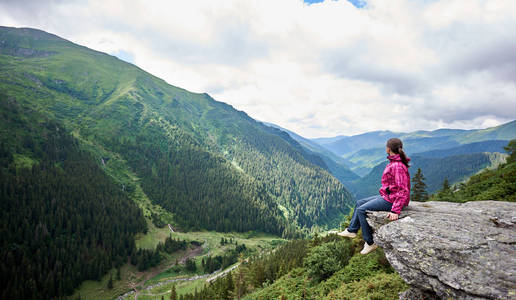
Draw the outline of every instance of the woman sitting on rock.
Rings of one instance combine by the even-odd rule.
[[[359,229],[362,228],[362,234],[365,241],[363,250],[359,253],[366,254],[379,247],[373,241],[370,227],[366,220],[366,211],[389,211],[388,218],[391,220],[397,220],[402,209],[409,204],[410,198],[410,176],[408,170],[410,158],[406,156],[402,148],[403,145],[401,140],[397,138],[392,138],[387,141],[386,148],[387,157],[390,162],[385,168],[381,180],[381,187],[378,195],[362,199],[357,201],[351,220],[349,227],[337,234],[340,236],[349,237],[355,237]]]

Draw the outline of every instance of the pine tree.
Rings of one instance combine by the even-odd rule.
[[[170,296],[170,300],[177,300],[177,294],[175,285],[172,285],[171,293]]]
[[[240,265],[235,282],[235,297],[240,300],[242,296],[247,293],[246,286],[246,274],[244,269],[248,269],[243,265]]]
[[[228,299],[228,300],[233,298],[232,295],[233,297],[234,284],[232,276],[232,272],[229,272],[226,276],[225,281],[225,285],[223,289],[223,299]]]
[[[412,179],[413,184],[412,189],[412,191],[411,200],[423,202],[421,201],[427,201],[428,199],[428,194],[426,190],[426,185],[424,182],[425,178],[423,174],[422,173],[420,168],[418,168],[417,172]]]
[[[195,260],[188,258],[187,258],[185,262],[185,267],[187,270],[191,272],[195,272],[197,268],[196,265]]]
[[[445,178],[443,182],[442,190],[440,190],[444,193],[449,193],[451,192],[451,188],[449,182],[447,178]]]
[[[452,202],[456,201],[455,197],[448,180],[446,177],[443,182],[442,189],[437,192],[436,194],[432,195],[432,200],[441,201],[447,201]]]

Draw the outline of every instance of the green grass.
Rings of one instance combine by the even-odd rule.
[[[200,260],[208,255],[221,255],[228,249],[235,246],[234,244],[221,246],[220,241],[222,237],[228,239],[232,238],[239,244],[245,244],[247,248],[255,253],[270,250],[285,242],[285,240],[273,235],[265,234],[256,232],[234,233],[225,233],[210,231],[199,231],[195,232],[178,232],[172,233],[172,237],[183,239],[189,241],[198,241],[207,243],[200,255],[195,257],[196,263],[200,269]],[[85,281],[81,285],[69,299],[76,299],[80,293],[81,299],[112,299],[131,290],[133,284],[141,282],[146,274],[154,269],[143,272],[139,272],[136,267],[126,263],[121,269],[121,281],[115,280],[116,269],[114,269],[99,281]],[[170,283],[139,294],[138,299],[161,299],[161,295],[155,296],[148,294],[158,294],[166,291],[170,292],[171,286],[175,283],[178,295],[195,291],[196,287],[200,290],[208,278],[203,278],[192,281],[182,281]],[[161,228],[157,228],[149,221],[149,230],[147,234],[141,234],[137,236],[136,243],[137,247],[151,249],[155,248],[159,241],[163,241],[171,234],[168,226]],[[172,272],[167,269],[146,281],[146,286],[171,279],[189,277],[202,274],[200,270],[194,273],[186,271],[182,266],[179,272]],[[179,251],[170,255],[164,254],[165,258],[157,268],[172,265],[186,253],[186,251]],[[110,274],[112,274],[114,287],[111,291],[107,286]]]
[[[171,232],[168,226],[161,228],[157,228],[151,221],[147,219],[148,227],[148,232],[145,234],[141,233],[137,234],[135,240],[137,248],[153,249],[157,246],[159,242],[164,242],[166,238],[170,235]]]
[[[132,282],[137,282],[142,279],[141,273],[138,272],[137,267],[127,264],[121,267],[121,280],[116,280],[116,271],[114,268],[99,281],[87,280],[82,283],[72,296],[68,297],[68,299],[76,299],[80,296],[81,299],[113,299],[130,290]],[[113,289],[107,288],[110,275],[113,276]]]
[[[171,236],[187,240],[207,241],[207,243],[202,254],[195,258],[197,266],[200,266],[202,258],[208,255],[216,256],[217,255],[221,255],[228,249],[235,246],[233,245],[220,246],[220,240],[223,236],[227,239],[232,238],[240,244],[245,244],[247,248],[255,253],[270,250],[276,247],[285,241],[275,236],[264,234],[251,232],[245,233],[224,233],[209,231],[203,231],[201,232],[175,233]],[[146,284],[152,284],[160,281],[164,281],[175,278],[198,275],[203,273],[199,271],[194,273],[188,272],[183,269],[179,272],[174,272],[166,271],[161,273],[147,281]],[[195,281],[181,282],[181,287],[185,288],[185,292],[189,289],[191,285],[195,285]],[[170,289],[171,284],[166,284]]]
[[[201,278],[203,279],[199,279],[191,281],[181,281],[168,283],[150,290],[146,290],[139,294],[138,299],[161,299],[161,295],[165,295],[165,300],[167,297],[170,293],[173,285],[177,286],[176,287],[176,292],[178,296],[183,294],[195,292],[196,288],[199,292],[206,283],[207,285],[206,278]]]

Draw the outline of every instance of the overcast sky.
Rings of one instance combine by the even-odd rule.
[[[99,51],[107,52],[132,63],[174,85],[196,92],[207,92],[217,100],[228,103],[258,120],[274,123],[306,137],[349,135],[375,130],[411,131],[420,129],[431,130],[444,127],[469,129],[490,127],[516,119],[516,1],[435,0],[413,0],[327,1],[309,4],[299,0],[257,0],[119,1],[107,0],[47,1],[0,0],[0,25],[38,28]]]

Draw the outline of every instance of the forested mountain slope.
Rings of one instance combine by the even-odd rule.
[[[80,147],[78,141],[56,122],[30,109],[24,108],[16,101],[0,93],[0,258],[0,299],[31,299],[35,297],[47,299],[59,295],[69,294],[81,282],[88,279],[98,279],[114,266],[119,266],[127,261],[128,257],[136,252],[134,234],[148,230],[141,210],[99,166],[96,158]]]
[[[154,205],[147,206],[146,215],[156,211],[156,218],[171,220],[182,229],[248,230],[253,229],[280,234],[290,234],[295,230],[286,224],[293,222],[296,226],[310,226],[334,221],[351,207],[351,197],[340,182],[324,169],[324,162],[305,152],[299,144],[284,133],[254,120],[245,114],[224,103],[216,101],[206,94],[197,94],[172,86],[134,66],[109,55],[80,46],[39,30],[0,27],[0,89],[6,96],[55,120],[97,156],[97,163],[105,162],[105,170],[128,192],[141,189]]]
[[[350,181],[356,180],[360,177],[357,175],[347,167],[348,162],[344,159],[340,157],[316,143],[293,132],[274,124],[270,123],[262,122],[265,124],[272,127],[277,128],[285,132],[302,146],[303,146],[306,152],[311,153],[315,156],[320,157],[329,171],[338,179],[344,184]]]
[[[462,202],[486,200],[505,201],[516,202],[516,139],[509,142],[504,149],[510,154],[506,158],[506,162],[501,164],[496,168],[484,170],[468,178],[466,182],[461,182],[453,188],[449,187],[446,191],[444,187],[436,193],[431,196],[429,200],[458,202]]]

